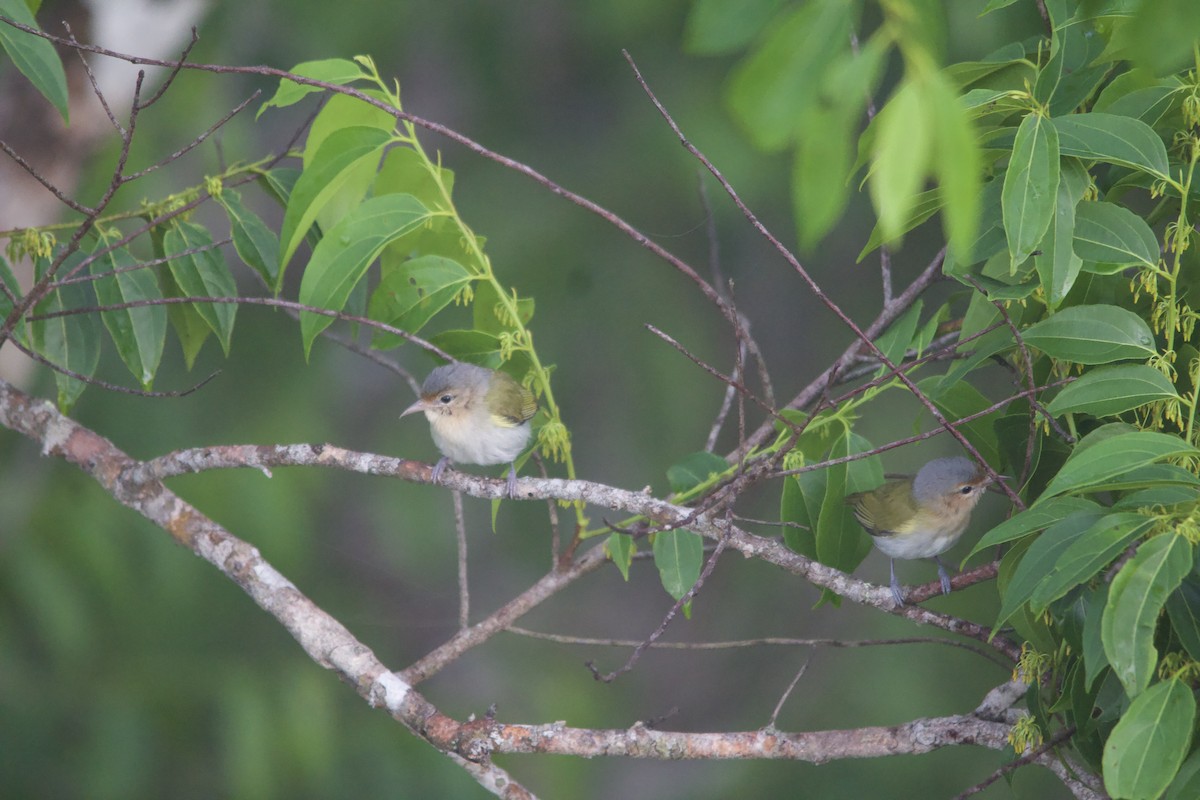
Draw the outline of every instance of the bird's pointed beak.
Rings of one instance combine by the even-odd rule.
[[[403,411],[400,415],[401,418],[410,414],[422,411],[424,411],[426,407],[426,403],[424,399],[419,399]]]

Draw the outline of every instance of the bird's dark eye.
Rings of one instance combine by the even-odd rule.
[[[974,486],[970,485],[964,485],[960,490],[961,495],[967,495],[971,494],[974,490]]]
[[[451,403],[453,399],[453,395],[448,393],[442,395],[437,399],[443,404],[447,404]]]

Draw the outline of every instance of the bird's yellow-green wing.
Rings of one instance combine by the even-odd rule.
[[[527,421],[533,417],[538,408],[536,400],[532,392],[506,373],[496,370],[487,393],[488,408],[505,408],[505,413],[492,413],[492,420],[498,425],[505,427],[514,427]]]
[[[875,490],[848,495],[844,501],[851,506],[857,520],[870,534],[876,536],[906,533],[907,526],[916,515],[919,510],[912,492],[912,478],[887,482]]]

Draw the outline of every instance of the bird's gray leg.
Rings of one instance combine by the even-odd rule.
[[[894,568],[894,559],[890,559],[890,587],[895,603],[897,607],[902,606],[904,602],[904,597],[899,584],[897,580]]]
[[[451,462],[448,456],[442,456],[433,468],[431,474],[431,479],[432,483],[436,484],[440,483],[443,474],[446,468]]]
[[[517,499],[517,478],[514,464],[510,464],[510,468],[507,479],[506,488],[507,496],[511,499]]]
[[[950,578],[939,556],[933,556],[938,568],[938,572],[941,583],[942,593],[946,595],[950,594],[952,589]]]

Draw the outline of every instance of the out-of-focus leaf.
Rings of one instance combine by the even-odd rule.
[[[928,173],[934,144],[933,115],[927,87],[924,83],[910,80],[902,84],[878,116],[878,130],[873,149],[873,165],[869,180],[870,193],[878,218],[878,222],[884,241],[890,241],[898,237],[916,201],[923,180]]]
[[[458,262],[439,256],[420,256],[386,272],[371,298],[369,309],[370,318],[413,333],[417,332],[436,314],[451,303],[472,279],[471,273]],[[394,347],[403,343],[403,338],[378,330],[373,337],[373,345],[379,348]],[[367,235],[374,236],[381,234],[377,231]]]
[[[1192,545],[1182,535],[1166,533],[1142,542],[1135,554],[1113,578],[1102,621],[1101,634],[1106,656],[1129,697],[1134,698],[1145,690],[1153,676],[1159,655],[1154,646],[1154,631],[1158,617],[1169,595],[1176,590],[1193,565]]]
[[[668,468],[667,476],[673,493],[678,494],[689,491],[706,482],[714,475],[721,474],[728,470],[729,466],[725,459],[713,453],[705,451],[700,451],[686,456]]]
[[[14,65],[57,110],[65,123],[69,123],[68,94],[65,71],[52,43],[45,39],[21,31],[7,24],[0,23],[0,44],[12,60]],[[0,0],[0,14],[29,27],[40,28],[25,0]]]
[[[1092,304],[1067,308],[1028,328],[1022,333],[1025,342],[1054,358],[1091,365],[1131,359],[1145,359],[1155,354],[1153,334],[1143,318],[1129,310],[1113,305]]]
[[[715,55],[734,51],[748,45],[772,18],[782,5],[784,0],[696,0],[689,11],[684,30],[684,42],[688,51],[695,54]]]
[[[937,157],[933,159],[933,171],[938,180],[944,205],[943,222],[950,248],[964,256],[971,252],[979,226],[980,218],[979,194],[982,187],[981,176],[981,155],[973,124],[950,85],[941,73],[936,73],[931,83],[930,98],[935,116],[934,147]]]
[[[632,536],[614,532],[609,536],[604,545],[606,553],[620,571],[624,580],[628,581],[630,567],[633,555],[636,551],[636,545]]]

